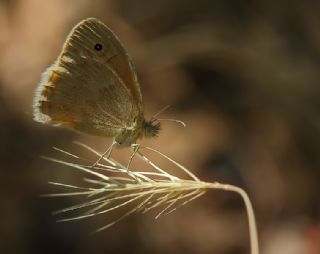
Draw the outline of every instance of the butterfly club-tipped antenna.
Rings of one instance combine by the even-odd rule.
[[[161,109],[155,114],[151,117],[150,121],[154,121],[158,120],[157,117],[159,115],[165,111],[172,106],[169,104],[167,105]]]
[[[182,121],[177,119],[165,118],[158,118],[156,117],[165,111],[170,107],[172,106],[169,104],[167,105],[161,109],[155,114],[151,117],[150,122],[152,123],[156,121],[168,121],[175,122],[179,124],[183,127],[186,127],[186,123]]]

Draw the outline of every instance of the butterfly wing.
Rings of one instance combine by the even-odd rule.
[[[113,32],[97,19],[91,18],[80,22],[70,33],[56,62],[44,73],[34,98],[34,119],[39,122],[66,127],[97,135],[116,136],[124,129],[132,129],[137,122],[143,119],[142,97],[133,64],[125,49]]]

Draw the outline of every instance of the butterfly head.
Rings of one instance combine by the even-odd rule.
[[[155,119],[153,119],[149,121],[143,121],[142,130],[142,136],[145,137],[149,138],[156,137],[158,136],[160,129],[160,123]]]
[[[153,119],[149,121],[147,121],[143,119],[142,121],[137,121],[140,122],[136,124],[135,127],[131,128],[127,128],[122,131],[118,136],[116,136],[115,140],[118,147],[127,147],[135,143],[137,139],[147,137],[145,138],[149,138],[156,137],[157,136],[160,130],[160,123],[155,121],[157,119]]]

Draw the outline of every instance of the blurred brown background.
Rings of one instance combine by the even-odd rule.
[[[235,184],[247,190],[252,200],[256,213],[262,254],[320,254],[320,198],[319,194],[320,166],[320,1],[294,1],[196,0],[157,0],[117,0],[104,1],[74,0],[70,1],[56,0],[1,0],[0,5],[0,169],[0,253],[177,253],[219,253],[224,254],[249,253],[247,221],[242,201],[236,194],[213,191],[168,216],[155,221],[152,214],[132,216],[102,233],[90,235],[93,230],[108,220],[105,216],[74,223],[56,223],[51,211],[71,205],[73,200],[39,198],[40,194],[51,192],[52,188],[46,183],[50,180],[72,178],[73,173],[38,157],[53,154],[51,147],[56,146],[72,151],[78,150],[71,144],[74,139],[83,141],[102,151],[110,141],[37,124],[32,119],[32,97],[42,72],[55,60],[70,29],[82,19],[93,16],[103,21],[118,35],[134,60],[142,88],[147,118],[169,103],[173,106],[162,115],[184,120],[188,128],[182,128],[173,123],[163,123],[161,135],[156,139],[143,142],[171,156],[206,181],[218,181]]]

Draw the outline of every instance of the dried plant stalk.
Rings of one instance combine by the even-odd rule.
[[[139,212],[144,213],[154,209],[162,207],[156,218],[171,213],[180,206],[184,205],[201,196],[207,191],[211,189],[217,189],[235,192],[241,196],[245,204],[248,218],[251,249],[251,254],[258,254],[259,252],[255,218],[251,202],[246,192],[242,189],[232,185],[215,182],[205,182],[200,180],[195,175],[180,164],[158,151],[147,147],[142,147],[154,152],[168,160],[185,173],[190,179],[184,179],[170,174],[166,171],[159,167],[144,155],[140,150],[136,152],[136,156],[152,167],[153,172],[128,170],[125,166],[110,158],[102,158],[99,163],[93,167],[90,163],[83,164],[79,162],[72,162],[45,157],[43,157],[49,160],[84,172],[91,178],[84,178],[85,186],[77,186],[64,183],[50,182],[50,184],[66,188],[70,191],[66,192],[46,195],[51,197],[72,196],[85,196],[87,201],[58,211],[55,214],[65,213],[75,211],[85,211],[81,215],[65,218],[58,221],[67,221],[78,220],[110,212],[120,208],[135,204],[132,209],[131,207],[120,217],[108,224],[98,229],[97,232],[108,228],[131,214]],[[78,145],[100,157],[102,155],[92,148],[82,143],[74,142]],[[83,159],[76,155],[57,148],[54,149],[80,161]]]

